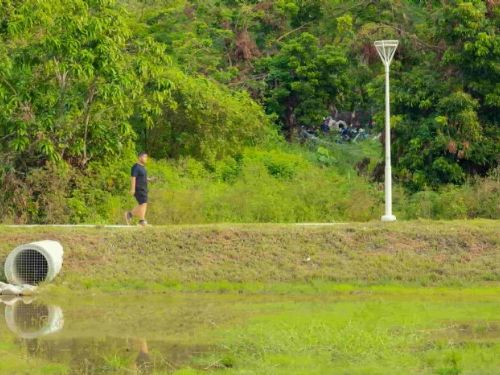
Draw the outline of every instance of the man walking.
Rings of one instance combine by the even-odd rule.
[[[148,155],[144,152],[138,153],[138,161],[133,166],[131,170],[131,186],[130,193],[136,198],[138,205],[133,210],[125,213],[125,219],[127,224],[129,225],[132,218],[135,216],[139,218],[139,225],[146,226],[147,222],[145,218],[147,208],[148,196],[148,187],[147,185],[148,181],[147,172],[144,165],[147,163]]]

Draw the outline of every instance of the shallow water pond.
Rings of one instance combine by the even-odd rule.
[[[73,374],[77,375],[126,374],[191,374],[204,373],[249,374],[489,374],[500,373],[500,302],[495,291],[430,290],[422,288],[411,292],[362,290],[341,293],[300,295],[273,295],[170,293],[157,295],[134,294],[59,298],[47,300],[13,298],[3,299],[0,306],[0,346],[0,374]]]

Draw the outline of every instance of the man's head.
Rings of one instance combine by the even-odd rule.
[[[148,159],[148,154],[145,152],[140,152],[138,155],[138,161],[142,164],[146,164]]]

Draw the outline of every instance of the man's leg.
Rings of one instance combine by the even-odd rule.
[[[131,212],[132,215],[138,217],[140,221],[141,220],[144,220],[147,208],[147,203],[142,204],[138,205],[137,205]]]
[[[125,216],[128,225],[129,223],[130,225],[130,220],[131,220],[133,216],[135,216],[139,218],[139,223],[143,225],[147,224],[145,217],[147,209],[147,194],[136,194],[135,197],[138,203],[138,205],[132,209],[132,211],[126,213]]]
[[[145,221],[145,219],[147,208],[147,203],[145,203],[138,206],[138,216],[140,221]]]
[[[131,221],[133,217],[132,211],[126,211],[124,215],[125,221],[127,225],[130,225]]]
[[[132,211],[127,211],[125,214],[125,218],[127,225],[130,225],[130,223],[133,217],[135,216],[140,218],[141,216],[142,218],[141,209],[141,205],[138,205],[131,210]]]

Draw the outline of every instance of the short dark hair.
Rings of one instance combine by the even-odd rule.
[[[138,153],[138,157],[142,157],[143,156],[148,155],[147,152],[143,151],[142,151]]]

